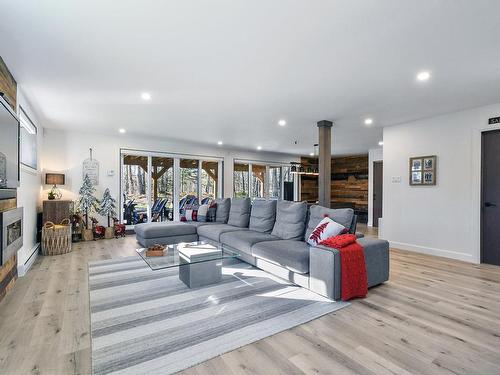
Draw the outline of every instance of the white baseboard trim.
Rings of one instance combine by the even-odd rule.
[[[18,265],[18,276],[21,277],[25,275],[29,270],[35,261],[38,256],[39,249],[40,247],[40,243],[37,243],[32,249],[30,257],[28,258],[24,264],[20,265]]]
[[[426,247],[405,243],[398,242],[389,240],[390,247],[398,249],[404,250],[442,257],[473,263],[478,263],[476,259],[470,254],[466,254],[458,252],[447,250],[435,248]]]

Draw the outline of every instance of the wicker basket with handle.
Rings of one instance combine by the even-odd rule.
[[[71,227],[68,219],[64,219],[60,225],[56,225],[52,222],[49,221],[45,223],[42,229],[42,255],[58,255],[67,253],[71,252],[72,248],[72,244],[71,237],[72,239]]]

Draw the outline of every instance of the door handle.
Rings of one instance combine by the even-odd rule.
[[[492,202],[486,202],[485,201],[484,206],[488,208],[489,207],[496,207],[496,204]]]

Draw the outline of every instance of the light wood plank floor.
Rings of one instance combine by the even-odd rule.
[[[384,285],[371,289],[366,299],[354,301],[351,306],[308,323],[223,355],[185,371],[183,375],[213,374],[434,374],[500,374],[500,267],[484,265],[480,266],[397,250],[391,250],[391,280]],[[19,279],[15,288],[0,305],[0,374],[90,374],[89,306],[87,276],[87,261],[134,255],[135,237],[121,239],[77,244],[71,254],[53,257],[40,257],[27,276]]]

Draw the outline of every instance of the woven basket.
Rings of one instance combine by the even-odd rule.
[[[71,227],[69,224],[69,220],[65,219],[61,222],[61,225],[56,225],[52,222],[46,222],[42,229],[42,255],[58,255],[67,253],[71,252],[72,248],[72,240],[71,242],[72,234]]]

